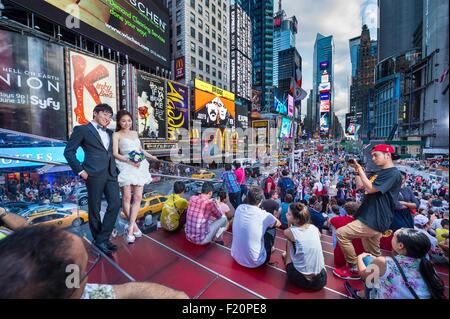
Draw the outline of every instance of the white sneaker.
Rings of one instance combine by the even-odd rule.
[[[142,236],[143,234],[142,233],[139,229],[138,231],[133,233],[134,237],[137,238],[143,237]]]
[[[220,227],[222,228],[219,228],[215,236],[216,239],[219,239],[226,230],[228,228],[224,227]]]
[[[125,239],[128,244],[134,243],[136,238],[134,237],[136,236],[132,235],[131,236],[127,234],[126,233]]]

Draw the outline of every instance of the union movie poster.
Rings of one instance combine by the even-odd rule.
[[[74,126],[88,124],[93,118],[93,110],[95,106],[102,103],[106,103],[112,107],[114,114],[118,111],[118,86],[117,65],[114,63],[79,53],[75,51],[69,50],[70,78],[70,85],[71,91],[70,95],[71,115],[71,122],[70,129],[72,130]],[[115,130],[116,123],[112,119],[109,128]]]
[[[177,140],[180,133],[180,129],[189,129],[189,109],[188,92],[188,88],[179,84],[168,81],[167,84],[167,118],[168,140]]]
[[[39,39],[20,35],[16,33],[0,30],[0,128],[31,134],[63,140],[67,139],[67,131],[64,68],[64,55],[62,47]]]
[[[136,80],[138,108],[138,132],[140,138],[145,138],[163,140],[167,140],[167,128],[165,95],[166,92],[164,80],[152,76],[141,71],[136,71]]]

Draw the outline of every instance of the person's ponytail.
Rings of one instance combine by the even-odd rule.
[[[419,270],[429,290],[431,295],[431,299],[444,299],[446,298],[444,294],[445,288],[444,282],[442,280],[436,272],[433,265],[426,257],[422,257],[420,261]]]

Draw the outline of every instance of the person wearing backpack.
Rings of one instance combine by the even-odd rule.
[[[288,172],[287,170],[283,170],[282,173],[282,178],[278,181],[278,185],[280,192],[281,198],[285,198],[285,197],[288,192],[294,194],[295,194],[295,185],[292,179],[288,176]]]
[[[168,196],[167,200],[164,204],[160,218],[161,226],[164,230],[169,231],[175,231],[183,227],[186,221],[186,216],[185,212],[189,204],[187,200],[182,197],[185,191],[185,186],[184,182],[180,181],[175,181],[173,191],[174,193]]]

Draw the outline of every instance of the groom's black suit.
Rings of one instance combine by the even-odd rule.
[[[64,155],[73,171],[78,175],[83,169],[87,172],[89,176],[86,183],[88,194],[89,224],[92,235],[97,244],[107,243],[116,221],[120,209],[119,188],[117,179],[118,173],[112,151],[112,130],[106,129],[110,140],[108,149],[106,149],[96,128],[90,122],[89,124],[74,127],[73,132],[65,148]],[[102,194],[105,195],[108,205],[103,221],[101,222],[100,214]],[[76,157],[76,152],[79,146],[82,148],[85,154],[84,162],[80,163]]]

